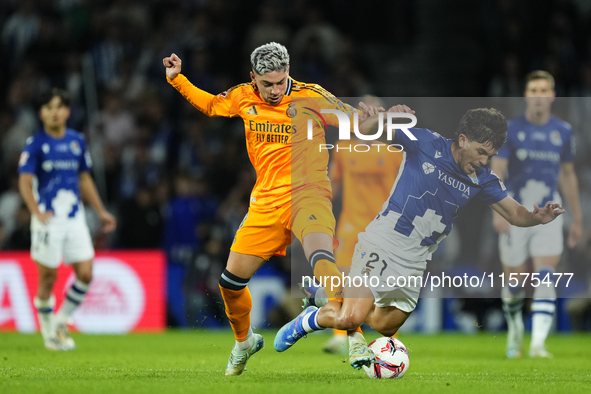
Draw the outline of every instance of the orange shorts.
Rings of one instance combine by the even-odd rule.
[[[292,192],[292,203],[284,206],[264,208],[256,208],[250,207],[248,212],[236,233],[231,250],[238,253],[258,256],[266,260],[275,255],[284,256],[288,245],[292,244],[292,234],[302,242],[305,235],[315,232],[325,233],[333,237],[333,248],[339,245],[334,236],[335,220],[332,210],[331,196],[329,191],[319,188],[306,187],[306,189],[296,192]]]

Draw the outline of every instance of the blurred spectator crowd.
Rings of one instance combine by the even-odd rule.
[[[0,249],[29,249],[29,213],[20,200],[17,187],[17,162],[26,138],[40,129],[35,101],[40,92],[54,85],[68,89],[73,103],[69,126],[86,134],[97,169],[95,179],[108,208],[118,216],[118,231],[110,238],[101,234],[91,212],[87,213],[97,248],[162,248],[167,254],[171,321],[180,326],[196,324],[184,311],[206,308],[222,313],[223,307],[206,295],[218,294],[217,283],[235,232],[247,210],[250,192],[256,177],[246,153],[242,120],[210,119],[195,110],[166,81],[161,59],[174,52],[183,59],[183,73],[197,86],[214,94],[249,80],[249,55],[253,48],[273,40],[287,45],[291,56],[291,76],[297,80],[318,83],[337,96],[359,97],[377,90],[370,59],[359,55],[373,45],[403,38],[409,46],[420,38],[418,14],[412,0],[395,0],[384,6],[389,12],[380,13],[381,2],[282,0],[255,2],[225,0],[6,0],[0,2],[0,147]],[[482,2],[473,18],[479,19],[483,45],[494,60],[485,76],[478,69],[473,73],[485,81],[480,95],[521,96],[524,74],[532,69],[545,68],[557,78],[557,95],[591,96],[591,13],[578,9],[579,2],[573,0],[531,1],[491,0]],[[188,298],[198,305],[187,305],[187,294],[199,295]],[[390,96],[397,95],[393,81]]]

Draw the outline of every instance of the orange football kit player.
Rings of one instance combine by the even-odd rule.
[[[251,55],[251,82],[236,86],[218,95],[213,95],[194,86],[181,73],[181,59],[175,54],[163,59],[168,82],[174,87],[195,107],[208,116],[241,117],[244,122],[248,155],[257,173],[257,180],[251,195],[249,210],[235,236],[225,271],[221,274],[220,287],[226,309],[236,340],[226,368],[225,375],[240,375],[252,355],[264,347],[264,341],[261,335],[252,332],[250,317],[252,301],[247,285],[252,275],[273,255],[284,255],[287,246],[292,243],[291,233],[300,240],[316,277],[340,276],[333,253],[335,220],[332,211],[330,182],[327,176],[328,153],[317,148],[324,142],[324,128],[314,126],[312,139],[308,139],[305,125],[296,125],[294,118],[297,113],[296,99],[303,98],[318,111],[323,108],[341,110],[351,118],[356,110],[336,98],[318,85],[298,82],[289,77],[289,56],[285,47],[276,43],[269,43],[255,49]],[[328,295],[332,298],[342,298],[342,287],[334,289]],[[359,122],[363,122],[368,116],[367,106],[363,112],[359,111]],[[326,116],[328,123],[337,126],[337,117]]]

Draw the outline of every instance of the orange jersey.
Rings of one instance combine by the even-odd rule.
[[[215,96],[196,87],[188,81],[184,75],[180,74],[172,80],[167,79],[193,106],[208,116],[241,117],[244,122],[248,154],[257,174],[257,180],[251,195],[251,207],[279,206],[290,202],[292,190],[296,191],[305,186],[312,184],[330,191],[330,182],[327,175],[328,151],[319,149],[319,145],[324,143],[324,129],[317,124],[313,125],[313,139],[307,140],[307,117],[301,114],[308,108],[312,108],[319,112],[321,108],[341,110],[351,117],[355,110],[347,104],[343,103],[318,85],[302,83],[289,78],[286,92],[280,104],[275,106],[269,104],[262,99],[255,84],[251,82],[238,85]],[[329,125],[338,126],[337,117],[332,115],[324,117]]]
[[[335,147],[330,168],[330,176],[333,181],[340,181],[342,185],[342,210],[338,222],[338,227],[345,225],[354,227],[348,231],[353,231],[357,234],[363,231],[379,212],[384,202],[388,199],[403,158],[402,152],[391,152],[387,150],[387,144],[372,141],[367,144],[372,147],[366,152],[357,152],[352,148],[357,144],[366,142],[362,141],[350,140],[352,141],[340,141],[337,148]]]

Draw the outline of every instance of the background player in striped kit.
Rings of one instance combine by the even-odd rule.
[[[48,350],[72,350],[76,346],[67,329],[66,323],[74,311],[83,301],[92,279],[92,260],[94,256],[92,241],[85,219],[82,199],[88,201],[96,210],[105,232],[115,230],[117,220],[105,210],[90,174],[92,164],[84,137],[77,132],[65,126],[70,113],[70,100],[67,92],[54,88],[41,97],[39,114],[44,129],[28,139],[19,162],[19,190],[31,214],[31,256],[37,265],[39,274],[38,292],[34,300],[45,345]],[[68,291],[59,311],[54,316],[55,299],[52,292],[62,258],[66,264],[71,264],[76,274],[76,280]]]
[[[492,162],[491,167],[506,183],[509,195],[529,209],[535,204],[542,205],[549,201],[561,202],[558,188],[566,199],[574,219],[569,231],[568,246],[572,248],[578,243],[582,233],[582,219],[578,193],[578,183],[574,168],[574,148],[571,125],[551,115],[551,107],[555,96],[553,76],[546,71],[535,71],[527,75],[525,89],[526,113],[509,122],[507,142]],[[553,281],[553,275],[563,250],[562,217],[548,225],[529,228],[519,228],[512,226],[497,213],[493,213],[493,226],[499,234],[499,247],[500,257],[507,277],[512,273],[527,273],[526,260],[532,259],[534,273],[546,282],[534,288],[532,308],[532,337],[529,352],[529,357],[552,357],[545,349],[545,341],[551,327],[555,310],[556,292]],[[521,282],[515,287],[507,286],[503,288],[503,307],[508,326],[507,358],[521,357],[524,326],[522,312],[525,291]]]

